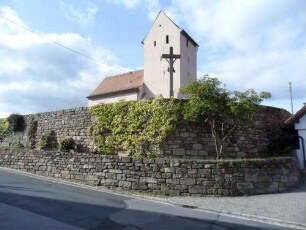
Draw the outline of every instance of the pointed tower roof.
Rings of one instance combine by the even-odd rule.
[[[199,47],[199,46],[189,34],[184,30],[180,27],[170,18],[162,11],[160,11],[154,21],[150,29],[145,37],[142,41],[142,44],[144,44],[144,40],[145,41],[147,37],[150,32],[151,29],[157,20],[161,15],[163,15],[169,19],[169,21],[171,21],[173,25],[175,25],[186,38],[197,47]]]

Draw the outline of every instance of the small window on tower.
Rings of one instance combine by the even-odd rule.
[[[188,46],[189,41],[187,37],[186,39],[186,47],[188,47]]]
[[[154,41],[154,46],[156,46],[156,41]]]
[[[170,43],[169,42],[169,35],[166,35],[166,44]]]

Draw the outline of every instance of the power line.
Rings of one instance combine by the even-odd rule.
[[[102,62],[79,51],[73,49],[62,44],[58,42],[48,38],[30,30],[30,29],[11,20],[0,15],[0,19],[1,18],[8,21],[9,22],[27,31],[43,39],[48,41],[49,42],[67,50],[74,53],[89,59],[103,65],[116,68],[116,69],[120,69],[126,71],[127,71],[127,69],[119,66],[107,64],[106,62]]]

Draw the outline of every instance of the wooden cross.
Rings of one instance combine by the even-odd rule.
[[[166,60],[169,64],[168,72],[170,73],[170,97],[172,97],[174,96],[173,91],[173,73],[175,72],[174,67],[174,62],[178,59],[180,59],[180,55],[173,54],[173,47],[170,47],[170,53],[168,54],[162,54],[161,58],[167,59]]]

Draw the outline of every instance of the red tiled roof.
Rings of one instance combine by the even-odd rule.
[[[121,74],[108,77],[105,78],[98,86],[87,98],[93,97],[94,96],[98,96],[110,93],[123,91],[132,89],[136,89],[142,86],[144,82],[143,79],[144,73],[143,75],[144,70],[139,70],[137,71],[129,72]]]
[[[286,120],[285,123],[288,126],[290,126],[302,117],[306,112],[306,106],[305,104],[302,108],[293,115]]]

